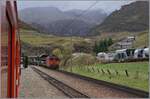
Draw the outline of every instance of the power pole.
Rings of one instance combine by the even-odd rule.
[[[73,49],[73,44],[72,40],[73,42],[72,37],[72,27],[71,29],[71,57],[72,55],[73,50],[72,52]],[[71,73],[72,71],[72,66],[73,68],[72,63],[72,56],[71,59]]]

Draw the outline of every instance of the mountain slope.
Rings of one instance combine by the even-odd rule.
[[[34,30],[37,31],[39,30],[26,23],[20,20],[19,21],[19,29]]]
[[[20,19],[25,22],[32,25],[35,28],[39,29],[39,31],[44,32],[50,34],[65,36],[69,34],[70,34],[70,30],[72,29],[72,34],[70,35],[82,36],[88,34],[90,29],[98,24],[99,24],[106,18],[107,14],[103,11],[99,9],[100,10],[93,10],[89,11],[82,16],[78,17],[83,11],[82,10],[78,10],[62,11],[57,8],[51,7],[38,7],[34,8],[28,8],[20,11],[19,16],[20,14]],[[71,21],[74,20],[74,22],[70,27],[72,28],[65,27],[68,25],[73,22]],[[65,28],[65,32],[63,31]]]
[[[55,21],[52,23],[48,23],[43,25],[35,23],[32,23],[32,27],[33,25],[34,27],[39,29],[40,31],[41,29],[41,32],[49,33],[54,35],[61,36],[73,36],[71,35],[76,36],[80,36],[78,35],[83,36],[89,35],[88,34],[90,29],[92,28],[93,24],[87,23],[81,20],[73,20],[70,19],[66,20],[61,20]]]
[[[83,14],[85,15],[79,16],[83,13],[81,12],[85,12],[81,10],[74,10],[66,11],[65,13],[72,16],[72,17],[77,18],[75,17],[80,16],[79,19],[89,23],[98,24],[102,23],[102,22],[107,16],[107,15],[103,10],[99,9],[95,10],[91,10],[90,12],[90,10],[85,13]]]
[[[21,20],[27,23],[32,23],[34,22],[43,24],[46,23],[52,22],[58,20],[66,19],[70,19],[71,17],[67,15],[58,9],[54,7],[35,7],[33,8],[27,8],[20,11],[19,10],[19,15]]]
[[[132,4],[122,6],[120,10],[117,10],[113,12],[105,19],[103,23],[97,26],[94,30],[95,33],[95,31],[98,32],[124,32],[122,31],[134,32],[147,30],[149,26],[149,5],[148,1],[138,1],[131,3]]]

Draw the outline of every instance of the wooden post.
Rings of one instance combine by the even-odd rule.
[[[94,67],[92,67],[93,72],[95,72]]]
[[[111,75],[111,73],[109,69],[107,69],[108,74]]]
[[[115,69],[116,75],[119,75],[119,72],[116,70]]]
[[[86,71],[88,71],[87,66],[85,68]]]
[[[126,76],[129,77],[128,71],[126,70],[125,69]]]
[[[149,77],[150,75],[148,70],[148,76],[147,80],[149,80]]]
[[[102,68],[101,70],[104,75],[105,73],[103,69]]]
[[[88,68],[89,73],[90,71],[89,66]]]
[[[71,65],[70,71],[72,72],[72,67]]]
[[[97,69],[98,74],[100,72],[98,68]]]
[[[90,67],[88,67],[88,71],[91,72]]]

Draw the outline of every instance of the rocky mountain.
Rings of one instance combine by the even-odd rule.
[[[84,20],[84,21],[89,23],[98,24],[102,23],[102,21],[106,18],[107,14],[102,10],[100,9],[96,9],[98,10],[92,10],[88,11],[78,19]],[[72,16],[72,17],[76,17],[81,15],[83,11],[81,10],[72,10],[64,12],[66,13]]]
[[[19,15],[21,20],[27,23],[34,23],[34,22],[42,24],[44,23],[48,23],[58,20],[70,19],[71,17],[67,15],[61,11],[57,8],[53,7],[35,7],[33,8],[27,8],[20,11],[19,10]]]
[[[36,29],[30,25],[20,20],[19,21],[19,29],[32,30],[38,31],[38,29]]]
[[[92,27],[94,25],[85,22],[81,20],[77,20],[70,19],[66,20],[59,20],[48,24],[40,25],[42,24],[32,23],[32,27],[33,26],[36,28],[40,29],[40,32],[44,32],[46,33],[48,32],[54,35],[61,36],[73,36],[71,35],[76,36],[86,36],[89,31]]]
[[[120,10],[117,10],[111,13],[102,23],[102,24],[99,25],[93,29],[93,31],[94,33],[99,32],[97,33],[106,32],[121,32],[126,31],[131,32],[135,32],[147,30],[149,27],[149,2],[147,1],[138,1],[134,2],[130,4],[122,6]]]
[[[78,10],[62,11],[57,8],[51,7],[38,7],[34,8],[28,8],[20,11],[19,14],[21,20],[31,25],[35,28],[42,32],[51,34],[65,36],[69,35],[82,36],[88,35],[90,29],[98,24],[99,24],[106,18],[107,14],[103,11],[101,9],[97,10],[93,10],[89,11],[83,15],[81,16],[80,16],[83,12],[82,10]],[[69,27],[66,25],[70,25]],[[70,23],[74,22],[73,23],[73,24]],[[81,17],[76,17],[79,16]],[[71,31],[73,32],[70,32]]]

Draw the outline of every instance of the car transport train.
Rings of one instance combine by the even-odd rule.
[[[21,53],[20,38],[18,30],[18,17],[17,8],[17,4],[15,0],[0,0],[0,14],[1,12],[0,21],[0,53],[0,98],[14,98],[18,97],[19,92],[20,80],[21,71],[20,68],[20,57]]]
[[[110,62],[114,62],[112,61],[116,62],[120,62],[131,61],[137,61],[148,60],[149,58],[149,48],[147,47],[143,48],[141,48],[133,49],[134,48],[128,49],[121,49],[114,51],[116,52],[107,53],[103,52],[99,52],[97,55],[97,59],[102,60],[100,61]]]

